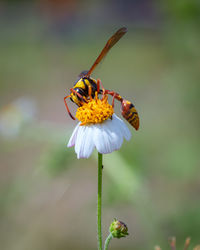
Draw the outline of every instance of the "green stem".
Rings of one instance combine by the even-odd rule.
[[[111,233],[110,233],[106,239],[104,247],[104,250],[107,250],[108,248],[108,246],[110,242],[113,237]]]
[[[102,162],[102,154],[98,153],[98,191],[97,208],[97,217],[98,231],[97,229],[98,235],[98,249],[101,250],[102,250],[102,238],[101,221],[101,216],[102,210],[101,212],[102,202],[102,171],[103,167]]]

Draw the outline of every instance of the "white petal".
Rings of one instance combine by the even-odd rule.
[[[103,154],[110,153],[112,152],[111,145],[111,141],[109,133],[106,128],[107,127],[103,127],[102,124],[98,124],[94,126],[93,143],[94,141],[95,146],[97,149],[97,151]]]
[[[77,158],[81,158],[79,156],[81,149],[82,144],[84,141],[84,136],[85,126],[80,126],[77,134],[77,137],[75,145],[75,151],[77,154]]]
[[[121,147],[123,140],[123,136],[120,132],[119,128],[113,125],[113,121],[112,120],[108,120],[101,124],[95,125],[94,135],[93,137],[94,143],[97,149],[97,151],[103,154],[111,153],[112,152],[119,149]]]
[[[118,125],[114,123],[112,119],[108,125],[107,128],[110,130],[112,147],[113,151],[116,150],[118,150],[121,146],[123,142],[123,136],[118,126],[115,125]]]
[[[119,130],[123,133],[123,137],[124,136],[126,140],[130,140],[131,138],[131,133],[127,126],[126,125],[123,121],[123,120],[120,119],[117,115],[113,114],[113,122],[117,124],[117,126],[121,129]]]
[[[113,122],[115,121],[113,119],[110,125],[109,123],[109,126],[112,126],[112,141],[114,150],[118,150],[122,145],[123,141],[123,134],[120,128],[117,123]]]
[[[118,117],[114,113],[112,121],[109,119],[100,124],[97,124],[85,126],[80,126],[80,121],[76,126],[68,143],[68,147],[71,147],[75,145],[75,151],[77,155],[77,158],[88,158],[91,154],[95,146],[97,151],[103,154],[107,154],[119,149],[122,145],[123,139],[130,140],[131,134],[128,128],[124,122]]]
[[[76,126],[72,134],[68,143],[67,147],[71,147],[75,145],[77,136],[78,130],[80,126],[80,121]]]
[[[79,132],[78,132],[77,136],[77,140],[75,146],[75,151],[77,154],[77,158],[88,158],[91,154],[94,148],[93,137],[93,126],[80,126]]]

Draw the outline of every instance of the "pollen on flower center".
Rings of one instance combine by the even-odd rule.
[[[90,100],[87,102],[83,103],[81,107],[78,108],[76,114],[76,118],[82,123],[79,125],[85,125],[90,124],[101,123],[106,120],[112,117],[112,116],[114,112],[112,105],[109,104],[107,99],[108,99],[107,95],[104,96],[102,100],[98,98],[97,93],[97,91],[95,94],[95,98]]]

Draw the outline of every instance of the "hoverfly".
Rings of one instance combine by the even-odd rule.
[[[114,106],[114,100],[116,99],[121,102],[121,113],[124,118],[137,130],[138,130],[139,126],[139,118],[138,113],[134,106],[130,101],[126,100],[123,98],[117,93],[116,92],[105,89],[103,87],[100,80],[98,79],[96,80],[90,77],[92,72],[93,72],[96,67],[107,54],[110,49],[116,44],[127,31],[127,28],[123,27],[118,30],[107,42],[103,49],[93,64],[89,71],[84,71],[79,75],[80,79],[74,84],[73,88],[70,89],[71,92],[70,95],[64,97],[64,102],[67,110],[71,118],[75,120],[74,116],[71,113],[68,107],[66,100],[68,98],[70,98],[72,102],[79,106],[82,106],[82,103],[87,101],[90,97],[94,98],[96,92],[99,94],[108,94],[112,96],[113,97],[112,102],[112,106]],[[101,85],[102,89],[99,89]]]

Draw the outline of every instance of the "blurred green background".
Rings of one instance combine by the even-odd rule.
[[[200,2],[196,0],[179,0],[161,1],[151,0],[131,1],[115,0],[103,1],[53,0],[23,1],[0,1],[0,163],[0,238],[1,250],[45,250],[96,249],[96,208],[97,172],[96,151],[89,160],[77,160],[73,149],[65,147],[76,122],[70,119],[65,109],[63,97],[68,94],[81,71],[89,69],[109,37],[119,28],[126,25],[128,32],[110,52],[102,64],[94,71],[93,78],[100,78],[107,89],[113,89],[134,103],[140,115],[141,125],[138,133],[128,125],[132,133],[131,142],[125,142],[119,152],[104,156],[103,187],[103,238],[107,236],[109,224],[115,217],[127,223],[130,235],[125,239],[113,240],[110,245],[110,249],[154,249],[154,245],[159,245],[164,249],[169,249],[168,237],[177,236],[177,249],[182,249],[187,236],[192,237],[191,249],[200,242],[200,176],[199,172],[200,162],[199,156],[200,140],[199,136],[200,118],[199,114],[200,102],[200,31]],[[73,113],[76,108],[73,103],[68,102]],[[120,107],[117,103],[116,108],[120,116]]]

